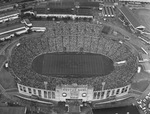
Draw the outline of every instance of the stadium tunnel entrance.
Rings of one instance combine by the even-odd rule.
[[[67,77],[74,78],[89,78],[99,76],[104,76],[110,74],[114,69],[113,61],[108,57],[100,54],[86,53],[68,52],[59,52],[55,53],[48,53],[40,55],[35,58],[32,63],[32,69],[36,72],[43,75],[48,76],[58,77],[63,78],[69,78]]]

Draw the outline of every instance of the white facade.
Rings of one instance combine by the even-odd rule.
[[[24,94],[22,95],[33,96],[31,95],[37,96],[44,99],[49,100],[57,100],[55,96],[56,96],[56,92],[55,91],[51,91],[42,89],[34,88],[22,85],[21,84],[17,84],[18,86],[19,93]]]
[[[34,14],[38,17],[44,17],[42,18],[51,17],[57,17],[61,18],[66,17],[70,17],[74,19],[77,18],[93,18],[93,16],[88,15],[90,16],[86,15],[79,15],[65,14]]]
[[[52,100],[57,102],[58,101],[66,102],[67,99],[80,99],[84,102],[89,102],[101,100],[107,99],[115,96],[116,98],[128,94],[131,85],[128,85],[123,87],[112,89],[100,91],[93,91],[93,88],[86,85],[66,85],[58,86],[56,87],[56,91],[52,91],[43,89],[34,88],[26,86],[19,84],[17,84],[18,86],[19,93],[25,95],[29,96],[33,96],[33,95],[46,100]]]
[[[9,21],[14,20],[19,18],[19,13],[15,13],[10,15],[0,17],[0,23],[1,23],[11,20]]]
[[[60,100],[58,101],[66,101],[66,99],[82,99],[82,101],[92,101],[93,97],[93,88],[88,86],[89,85],[63,85],[61,86],[57,86],[56,89],[57,94],[58,92],[57,96],[58,94],[57,98]]]
[[[130,86],[132,85],[128,85],[123,87],[107,90],[101,91],[94,91],[93,94],[93,101],[102,100],[112,97],[117,97],[115,98],[122,96],[126,95],[126,93],[127,95],[130,89]]]

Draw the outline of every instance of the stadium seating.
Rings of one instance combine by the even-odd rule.
[[[92,23],[82,22],[60,22],[58,23],[53,21],[49,21],[47,25],[46,24],[47,29],[43,35],[38,37],[39,38],[32,37],[34,38],[24,38],[20,40],[21,45],[17,47],[13,50],[12,56],[10,64],[10,71],[14,73],[12,74],[14,75],[21,79],[21,84],[32,87],[43,89],[44,87],[44,81],[48,81],[48,89],[53,90],[55,90],[56,85],[63,84],[70,84],[74,83],[81,84],[88,84],[94,86],[95,91],[96,90],[101,90],[102,86],[102,82],[106,81],[105,89],[111,89],[125,86],[131,83],[131,79],[136,72],[137,70],[136,58],[125,45],[122,45],[111,40],[102,35],[101,30],[102,32],[102,25],[98,25],[91,22]],[[116,61],[127,60],[127,64],[126,64],[122,66],[116,66],[114,71],[108,75],[107,75],[103,77],[99,76],[100,77],[82,78],[78,79],[74,78],[56,78],[53,76],[49,76],[49,77],[38,74],[32,70],[32,62],[35,57],[39,55],[44,53],[63,52],[64,50],[67,52],[82,52],[80,51],[106,55],[114,61]]]

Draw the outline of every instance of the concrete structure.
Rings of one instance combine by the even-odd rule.
[[[143,2],[150,3],[150,0],[118,0],[121,2]]]
[[[5,22],[11,20],[18,19],[19,17],[19,13],[20,15],[19,11],[15,11],[17,10],[13,11],[7,11],[0,14],[0,23]]]
[[[117,88],[106,90],[94,91],[93,87],[86,85],[79,85],[75,84],[69,85],[65,85],[57,86],[55,91],[43,89],[41,89],[25,86],[20,84],[16,84],[18,85],[18,90],[20,94],[28,96],[36,96],[44,100],[48,100],[58,102],[65,102],[69,99],[71,100],[76,99],[81,100],[83,102],[87,102],[92,103],[90,102],[98,101],[110,98],[110,97],[115,96],[115,98],[122,96],[127,95],[130,89],[131,84],[123,87]]]

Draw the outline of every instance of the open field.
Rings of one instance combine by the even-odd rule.
[[[150,10],[146,9],[136,9],[138,10],[133,10],[136,15],[138,16],[139,20],[143,26],[144,25],[146,28],[146,30],[150,32]]]
[[[142,81],[135,83],[132,84],[131,88],[142,92],[149,86],[149,81],[147,80],[142,80]],[[141,87],[141,85],[142,85],[142,86]]]
[[[2,85],[4,89],[8,89],[16,87],[15,86],[15,84],[13,76],[12,77],[11,73],[8,72],[4,69],[3,68],[0,72],[0,84]]]
[[[33,69],[39,73],[45,75],[68,75],[75,75],[75,78],[77,74],[78,76],[76,77],[87,76],[102,76],[107,75],[113,71],[114,70],[113,61],[107,57],[103,55],[99,54],[93,54],[87,53],[83,54],[71,53],[52,53],[54,54],[48,53],[50,54],[45,54],[37,57],[33,62]]]

